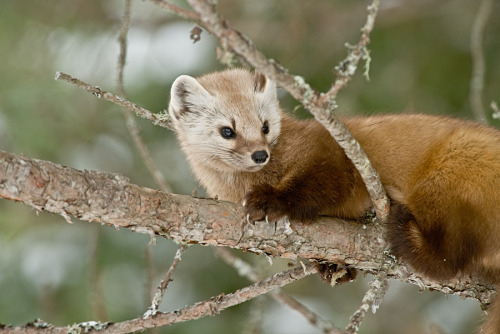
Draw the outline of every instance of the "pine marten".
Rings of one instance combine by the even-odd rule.
[[[211,196],[244,204],[248,220],[275,221],[285,216],[292,220],[312,221],[322,215],[351,219],[358,219],[372,206],[363,180],[349,159],[324,127],[314,120],[298,120],[281,111],[279,106],[275,84],[264,75],[240,69],[232,69],[195,78],[182,75],[172,84],[169,110],[180,144],[196,176]],[[365,151],[379,175],[392,203],[388,221],[388,240],[395,255],[424,275],[437,280],[448,279],[460,274],[476,275],[494,283],[500,282],[500,131],[472,122],[436,116],[403,114],[397,115],[347,118],[341,119]],[[483,333],[500,334],[500,305],[491,307],[489,320],[483,327]]]

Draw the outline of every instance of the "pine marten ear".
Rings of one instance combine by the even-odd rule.
[[[257,93],[262,93],[265,97],[267,99],[274,100],[272,99],[277,99],[276,87],[275,83],[263,74],[259,72],[255,72],[254,77],[254,91]]]
[[[181,75],[173,82],[171,89],[171,97],[169,107],[169,112],[172,118],[178,119],[187,113],[194,112],[199,109],[195,106],[202,106],[212,97],[208,91],[193,77],[185,75]]]
[[[254,91],[257,92],[263,92],[264,90],[268,79],[267,78],[265,75],[259,72],[255,72],[254,77]]]

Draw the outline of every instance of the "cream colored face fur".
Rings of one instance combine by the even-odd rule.
[[[252,172],[257,171],[266,165],[271,157],[271,149],[279,137],[281,115],[276,94],[275,84],[261,74],[252,74],[244,70],[235,69],[206,75],[197,79],[184,75],[177,78],[172,85],[169,111],[182,148],[195,171],[199,168],[209,168],[224,172],[245,171]],[[265,162],[257,163],[252,158],[252,154],[259,151],[265,151],[268,156]],[[230,128],[235,136],[226,140],[221,133],[222,128]],[[268,132],[264,129],[267,124]]]

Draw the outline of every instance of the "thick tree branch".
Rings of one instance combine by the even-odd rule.
[[[375,269],[380,258],[383,241],[383,236],[375,226],[349,223],[339,220],[326,219],[315,224],[294,223],[291,228],[286,221],[270,224],[259,222],[249,225],[244,218],[244,208],[234,203],[209,199],[193,198],[189,196],[166,193],[132,184],[124,176],[95,171],[81,171],[59,165],[46,161],[25,158],[14,154],[0,151],[0,197],[25,203],[39,210],[58,214],[69,219],[70,216],[92,222],[105,223],[119,227],[123,227],[155,236],[167,237],[181,243],[187,242],[205,245],[228,246],[260,253],[291,258],[303,257],[357,265],[364,269]]]
[[[131,184],[124,176],[95,171],[81,171],[42,160],[31,159],[11,153],[0,151],[0,198],[22,202],[39,210],[58,214],[69,220],[74,217],[91,222],[104,223],[155,236],[165,237],[180,243],[197,243],[202,245],[227,246],[256,253],[294,259],[298,257],[344,264],[373,273],[378,272],[384,256],[384,230],[375,224],[365,224],[326,218],[311,224],[282,220],[274,224],[259,222],[248,224],[245,219],[243,207],[234,203],[167,193]],[[389,271],[389,277],[446,293],[475,299],[486,305],[491,301],[494,293],[492,287],[474,279],[463,278],[445,282],[436,282],[416,275],[400,264]]]

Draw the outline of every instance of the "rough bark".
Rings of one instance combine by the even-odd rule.
[[[132,184],[125,176],[96,171],[82,171],[41,160],[31,159],[11,153],[0,151],[0,198],[22,202],[39,210],[60,215],[70,222],[72,217],[91,222],[103,223],[126,228],[155,237],[159,236],[171,239],[179,243],[197,243],[202,245],[225,246],[267,255],[294,259],[301,258],[347,264],[359,269],[374,273],[378,271],[385,257],[383,228],[379,225],[344,221],[339,219],[325,218],[311,224],[283,220],[276,223],[257,222],[253,224],[247,224],[242,206],[234,203],[175,194],[170,194]],[[468,278],[458,279],[448,282],[435,282],[416,275],[400,264],[393,267],[389,275],[394,278],[428,288],[479,300],[484,305],[490,302],[494,293],[492,287]]]

